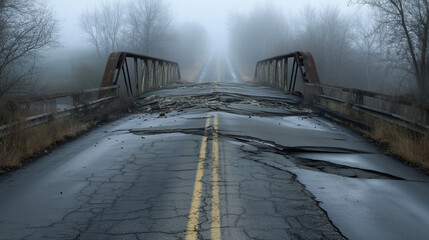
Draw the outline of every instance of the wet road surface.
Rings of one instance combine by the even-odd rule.
[[[100,127],[56,149],[51,153],[17,171],[0,176],[0,239],[345,239],[426,239],[429,232],[429,181],[428,177],[383,154],[381,150],[353,132],[319,117],[309,110],[299,106],[301,99],[264,86],[239,83],[239,79],[226,59],[213,57],[200,74],[198,83],[171,87],[146,94],[135,102],[135,113]]]

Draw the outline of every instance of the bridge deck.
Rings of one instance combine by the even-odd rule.
[[[426,203],[429,198],[428,177],[387,156],[379,149],[366,140],[341,126],[320,118],[310,110],[299,107],[300,98],[263,86],[233,82],[237,80],[227,62],[221,59],[214,60],[205,67],[198,81],[204,83],[173,86],[144,95],[135,102],[135,113],[100,127],[56,149],[51,153],[17,171],[0,177],[0,239],[60,239],[323,239],[424,239],[428,235],[429,209]],[[229,78],[231,82],[216,82]]]

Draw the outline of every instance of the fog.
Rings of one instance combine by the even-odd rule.
[[[66,0],[56,0],[49,3],[59,22],[59,47],[45,52],[39,66],[40,74],[38,83],[39,89],[45,92],[55,92],[72,89],[77,90],[92,87],[97,87],[100,81],[107,56],[103,56],[101,60],[94,51],[94,47],[89,40],[88,34],[83,31],[80,23],[82,12],[91,11],[104,5],[119,2],[119,8],[127,9],[127,1],[105,0],[95,0],[91,1],[81,0],[72,1]],[[347,1],[341,0],[334,0],[316,1],[308,0],[304,1],[280,0],[275,1],[253,0],[225,1],[213,0],[196,1],[192,0],[164,0],[172,19],[170,26],[171,30],[175,32],[186,31],[186,25],[200,25],[205,30],[205,49],[199,48],[199,56],[194,57],[201,63],[193,63],[201,67],[207,55],[213,52],[230,54],[230,40],[231,16],[237,14],[245,14],[250,12],[254,9],[266,5],[271,5],[283,11],[285,15],[294,18],[304,9],[309,6],[320,8],[327,5],[335,5],[347,12],[352,12],[347,6]],[[149,55],[155,55],[177,61],[183,71],[192,66],[185,59],[191,49],[186,49],[182,44],[174,49],[168,48],[169,54],[156,54],[150,53],[131,48],[124,47],[116,50],[124,50]],[[286,49],[278,53],[285,53]]]
[[[50,0],[47,6],[52,12],[56,20],[55,47],[51,46],[38,50],[38,57],[35,65],[37,76],[30,81],[37,83],[37,90],[32,92],[46,93],[72,91],[99,86],[108,54],[114,51],[128,51],[177,61],[184,72],[198,71],[210,54],[223,54],[229,57],[244,79],[251,80],[256,61],[260,59],[295,51],[310,51],[314,56],[321,78],[322,83],[395,94],[411,93],[415,87],[409,68],[404,67],[404,58],[396,60],[394,64],[390,63],[392,52],[387,44],[382,43],[384,35],[376,25],[376,14],[367,7],[356,3],[364,0],[328,0],[237,0],[233,1],[221,0],[164,0],[152,1],[161,6],[160,18],[152,29],[157,29],[151,38],[146,39],[148,34],[138,27],[145,25],[139,13],[145,9],[144,0]],[[105,29],[103,37],[90,31],[102,27],[93,24],[104,24],[104,28],[110,27],[116,19],[117,28]],[[104,42],[97,39],[105,37]],[[105,40],[114,35],[114,39]]]
[[[206,28],[213,45],[223,45],[227,44],[229,15],[232,13],[246,13],[252,10],[256,6],[273,4],[277,6],[284,12],[293,15],[297,14],[307,6],[312,6],[318,8],[328,5],[336,6],[342,9],[346,13],[352,13],[357,9],[348,7],[348,0],[302,0],[298,1],[294,0],[235,0],[231,1],[227,0],[167,0],[166,2],[170,7],[173,17],[175,23],[179,24],[185,22],[195,22],[199,23]],[[114,2],[114,0],[72,0],[56,0],[51,2],[51,5],[55,11],[61,24],[61,36],[60,40],[64,47],[71,48],[79,48],[84,46],[88,47],[87,38],[81,30],[79,26],[79,18],[82,11],[86,9],[91,9],[99,5],[104,2]],[[119,2],[125,2],[128,0],[123,0]]]

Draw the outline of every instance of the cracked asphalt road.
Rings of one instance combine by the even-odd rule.
[[[149,93],[136,100],[133,114],[98,128],[56,149],[51,153],[17,171],[0,176],[0,239],[246,239],[425,239],[429,234],[428,177],[383,154],[381,150],[349,130],[321,118],[311,111],[299,106],[301,99],[264,86],[234,82],[238,81],[227,61],[212,57],[213,62],[206,65],[198,81],[203,83],[174,86]],[[216,82],[225,78],[229,82]]]

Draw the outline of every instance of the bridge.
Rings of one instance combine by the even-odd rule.
[[[255,83],[244,83],[228,57],[211,55],[194,83],[179,83],[180,71],[178,63],[131,53],[114,53],[110,55],[100,89],[84,91],[76,94],[52,96],[33,100],[41,102],[70,97],[69,107],[54,114],[43,114],[29,119],[32,126],[73,115],[83,119],[94,112],[101,120],[108,111],[119,111],[122,107],[119,95],[129,99],[126,103],[127,113],[118,119],[101,124],[83,135],[59,146],[18,170],[0,175],[0,239],[361,239],[427,239],[429,232],[429,177],[424,173],[386,154],[383,149],[348,128],[349,124],[364,131],[367,126],[345,114],[335,113],[329,107],[334,105],[363,114],[371,114],[420,132],[427,132],[427,107],[384,95],[320,84],[315,63],[310,53],[296,52],[259,61],[255,70]],[[12,133],[10,126],[1,128],[3,136]],[[418,112],[412,120],[405,113]]]

